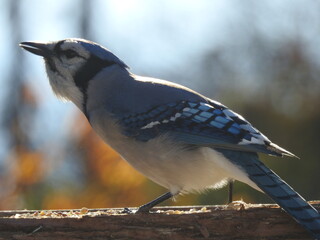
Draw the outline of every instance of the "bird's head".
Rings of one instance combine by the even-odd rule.
[[[108,66],[117,65],[124,68],[128,67],[117,57],[107,49],[93,42],[83,39],[72,38],[53,42],[21,42],[20,47],[32,53],[44,57],[48,77],[52,88],[56,95],[65,99],[72,101],[81,108],[84,100],[89,82],[99,71]]]

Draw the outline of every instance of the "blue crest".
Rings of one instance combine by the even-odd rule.
[[[89,41],[78,40],[81,45],[86,49],[93,55],[103,60],[111,62],[114,62],[126,68],[128,68],[128,66],[111,52],[111,51],[104,47],[100,46],[100,45],[93,42]]]

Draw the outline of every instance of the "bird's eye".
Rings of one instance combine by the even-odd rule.
[[[74,51],[72,50],[67,50],[62,53],[64,54],[66,58],[70,59],[75,57],[79,55]]]

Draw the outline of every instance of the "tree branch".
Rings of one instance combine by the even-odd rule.
[[[312,239],[308,233],[288,215],[276,205],[270,204],[248,204],[236,203],[233,207],[221,206],[215,206],[167,207],[156,208],[153,213],[147,214],[125,214],[120,212],[124,209],[91,209],[40,211],[30,211],[26,210],[18,211],[0,211],[0,240],[6,239],[33,240],[44,239],[49,240],[92,239],[96,240],[115,239],[146,239],[150,240],[161,239],[187,240],[196,239],[212,239],[216,240],[237,239],[270,239],[274,240],[281,239]],[[311,203],[319,210],[320,205],[320,201]]]

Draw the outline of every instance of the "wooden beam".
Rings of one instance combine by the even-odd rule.
[[[25,240],[70,240],[74,239],[81,240],[129,239],[131,240],[140,239],[157,240],[155,239],[176,240],[207,239],[215,240],[244,239],[248,240],[259,239],[270,239],[274,240],[287,239],[312,239],[308,233],[288,215],[275,204],[248,204],[237,202],[231,206],[201,206],[179,207],[163,207],[155,208],[153,212],[148,214],[129,214],[121,213],[122,209],[86,209],[42,211],[31,211],[27,210],[15,211],[0,211],[0,240],[14,239]],[[319,210],[320,206],[320,201],[311,203]]]

